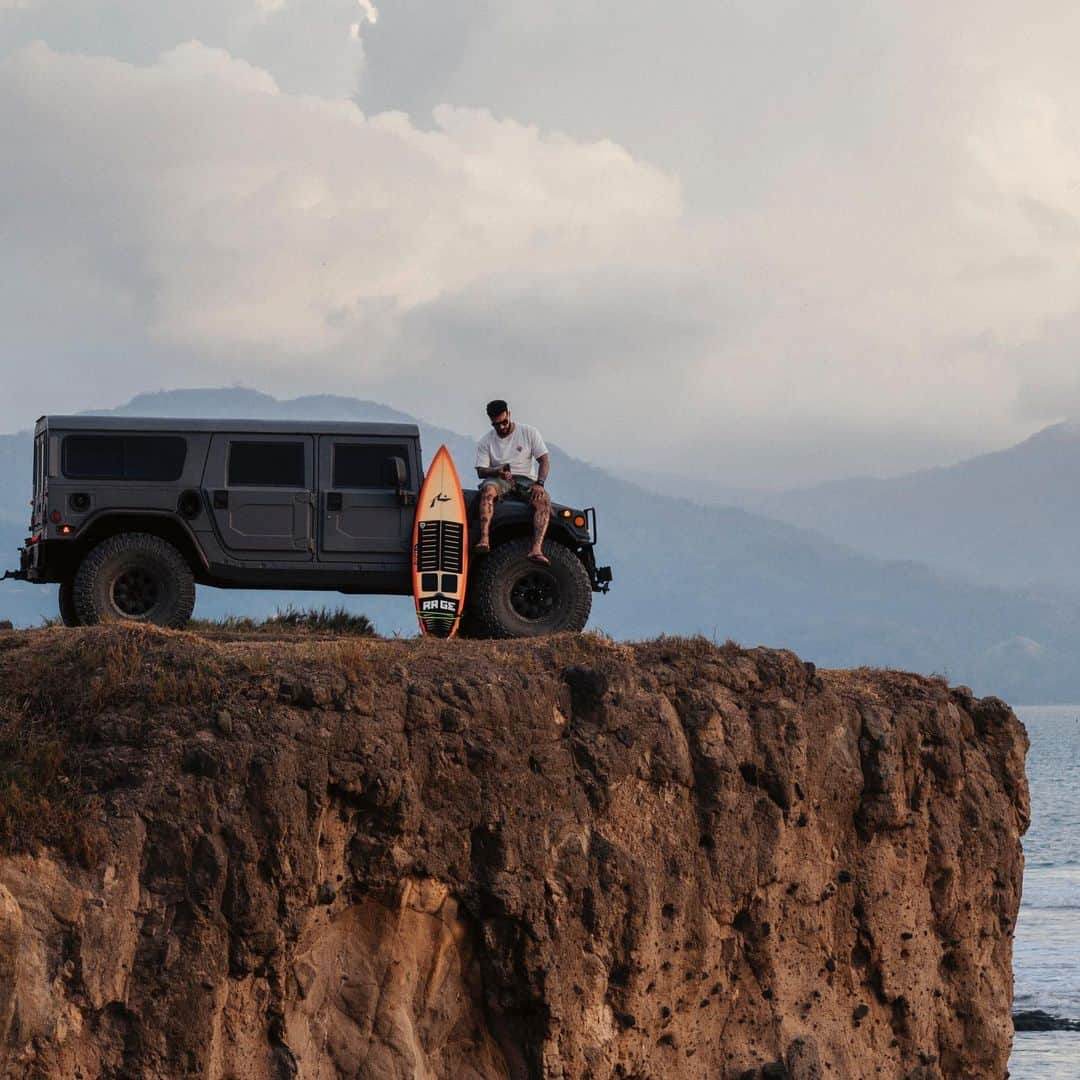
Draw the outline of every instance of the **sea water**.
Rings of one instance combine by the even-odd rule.
[[[1037,1009],[1059,1016],[1080,1021],[1080,705],[1016,707],[1015,711],[1027,728],[1030,740],[1027,769],[1031,795],[1031,826],[1023,841],[1025,864],[1022,901],[1014,941],[1014,1011]],[[1080,1076],[1080,1032],[1020,1033],[1016,1034],[1009,1072],[1013,1080],[1078,1080]]]

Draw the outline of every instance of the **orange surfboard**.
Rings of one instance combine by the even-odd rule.
[[[464,497],[458,475],[449,451],[442,445],[430,465],[420,492],[414,525],[412,555],[413,591],[418,619],[422,634],[445,638],[453,637],[457,631],[464,608],[468,555],[467,519]]]

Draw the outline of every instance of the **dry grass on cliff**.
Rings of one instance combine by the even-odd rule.
[[[733,642],[720,647],[705,638],[664,637],[639,645],[615,642],[601,634],[589,633],[529,640],[448,642],[433,638],[379,639],[354,620],[344,632],[335,632],[336,616],[331,612],[314,618],[303,612],[249,627],[238,622],[175,631],[131,624],[75,629],[58,626],[0,633],[0,851],[33,850],[43,844],[84,859],[95,843],[92,822],[102,819],[79,769],[81,748],[116,737],[138,747],[161,731],[195,731],[221,710],[239,713],[277,708],[286,685],[328,704],[361,680],[376,687],[403,679],[482,679],[489,685],[503,684],[513,694],[542,672],[576,665],[600,670],[638,653],[645,667],[677,661],[695,666],[708,658],[730,658],[740,650]]]
[[[490,643],[448,643],[425,639],[386,641],[371,637],[369,625],[351,618],[343,631],[334,612],[314,616],[286,616],[251,628],[235,623],[179,632],[131,624],[79,629],[51,626],[28,631],[0,631],[0,851],[35,851],[44,845],[86,863],[100,839],[100,815],[80,776],[80,747],[109,735],[112,724],[136,741],[162,724],[191,725],[244,697],[267,705],[277,700],[282,680],[315,688],[334,682],[350,683],[358,670],[374,680],[389,679],[409,669],[422,670],[454,647],[467,670],[471,659],[494,659],[520,671],[529,649]]]
[[[214,701],[227,674],[216,646],[156,628],[122,626],[85,630],[54,628],[0,634],[0,851],[33,851],[45,845],[88,863],[101,833],[80,780],[79,744],[96,736],[93,729],[99,713],[134,709],[144,715],[166,706],[201,707]]]
[[[830,669],[821,671],[822,676],[833,691],[843,698],[857,698],[884,706],[910,698],[917,687],[928,693],[949,689],[949,682],[941,675],[922,675],[895,669],[864,666],[851,669]]]
[[[69,774],[65,741],[43,723],[30,720],[23,714],[15,712],[5,701],[0,707],[0,851],[33,851],[45,844],[88,863],[96,846],[96,830],[85,828],[83,801]]]

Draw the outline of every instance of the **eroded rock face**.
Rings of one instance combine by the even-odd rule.
[[[1007,706],[928,679],[880,671],[818,672],[788,653],[675,641],[625,647],[589,637],[510,643],[209,644],[192,635],[122,629],[27,633],[0,655],[0,697],[38,729],[62,735],[65,758],[97,839],[79,861],[49,849],[0,857],[0,1060],[4,1076],[495,1078],[935,1076],[1003,1076],[1011,1039],[1011,940],[1022,878],[1020,836],[1028,821],[1024,731]],[[28,682],[41,649],[60,678],[45,693]]]

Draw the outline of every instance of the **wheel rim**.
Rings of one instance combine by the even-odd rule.
[[[128,570],[119,575],[113,585],[112,594],[113,604],[120,613],[128,617],[136,617],[145,616],[154,609],[160,598],[161,591],[159,579],[151,572],[144,568],[137,567]]]
[[[533,621],[544,619],[555,611],[559,596],[558,583],[552,575],[539,570],[531,571],[519,578],[512,587],[510,598],[513,611],[521,617]]]

